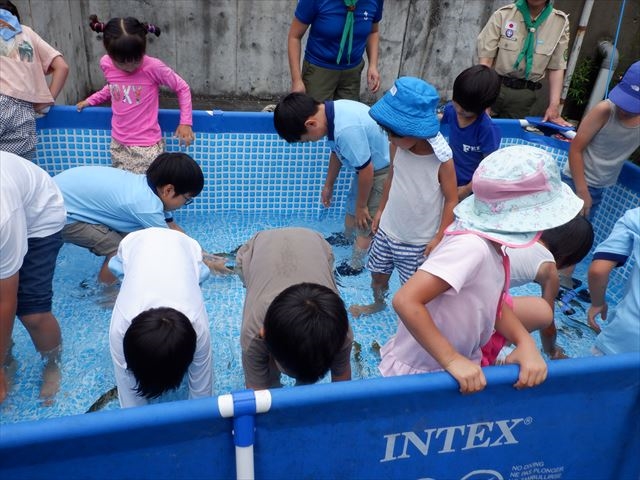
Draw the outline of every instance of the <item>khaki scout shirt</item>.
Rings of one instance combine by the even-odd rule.
[[[510,4],[497,10],[491,17],[477,38],[477,53],[479,58],[487,58],[494,59],[494,68],[499,75],[514,78],[524,79],[526,62],[523,58],[517,69],[513,67],[521,51],[528,32],[521,12],[516,8],[515,4]],[[561,11],[554,9],[552,13],[538,29],[535,33],[536,42],[532,68],[528,80],[539,81],[544,77],[546,69],[557,70],[562,70],[566,69],[569,34],[569,24],[568,15]]]

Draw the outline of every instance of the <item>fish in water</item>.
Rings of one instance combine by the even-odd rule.
[[[85,413],[89,413],[98,411],[104,408],[110,401],[118,399],[118,394],[117,387],[113,387],[98,398]]]

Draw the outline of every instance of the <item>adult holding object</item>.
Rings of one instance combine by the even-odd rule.
[[[379,37],[378,24],[382,18],[383,0],[299,0],[295,12],[288,36],[288,56],[291,75],[291,91],[310,94],[317,101],[345,99],[359,100],[361,73],[364,67],[363,55],[366,49],[368,63],[367,76],[367,86],[373,94],[380,88],[380,76],[378,70]],[[309,31],[302,68],[300,64],[302,50],[301,42],[308,29]]]
[[[518,0],[512,4],[500,8],[493,14],[477,38],[477,51],[479,63],[494,68],[502,80],[501,92],[492,110],[494,116],[504,118],[522,118],[531,114],[531,110],[536,100],[536,91],[542,87],[541,81],[547,74],[549,81],[549,102],[542,121],[550,121],[566,127],[570,124],[560,117],[559,109],[561,92],[567,60],[569,36],[569,21],[568,14],[553,8],[553,0]]]

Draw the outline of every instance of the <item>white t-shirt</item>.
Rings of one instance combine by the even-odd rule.
[[[504,248],[505,252],[508,256],[510,261],[510,287],[518,287],[535,281],[538,271],[543,263],[550,262],[555,263],[555,259],[549,250],[543,245],[537,242],[530,246],[525,248]]]
[[[389,236],[397,241],[414,245],[425,245],[433,239],[440,225],[444,199],[438,177],[439,169],[443,162],[439,160],[436,154],[422,155],[417,155],[407,150],[398,148],[393,163],[393,175],[388,200],[383,211],[380,222],[380,228]]]
[[[27,238],[43,238],[62,230],[66,221],[66,212],[60,191],[49,175],[39,166],[12,153],[0,151],[0,251],[0,279],[5,279],[18,272],[22,265],[23,259],[27,251]]]
[[[184,314],[191,322],[197,336],[197,342],[193,360],[188,370],[189,398],[212,396],[212,358],[208,316],[199,284],[203,276],[202,252],[198,243],[183,233],[170,229],[153,227],[128,234],[121,242],[117,254],[110,262],[109,266],[116,273],[124,272],[124,278],[113,311],[110,327],[110,349],[115,371],[120,403],[123,408],[147,404],[147,400],[135,392],[136,381],[132,373],[128,371],[123,349],[123,338],[132,321],[138,314],[151,308],[164,307],[173,308]]]

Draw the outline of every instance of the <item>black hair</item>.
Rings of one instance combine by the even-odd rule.
[[[148,399],[155,398],[170,390],[178,388],[193,359],[197,341],[196,333],[188,318],[182,313],[172,308],[161,307],[146,310],[135,317],[124,335],[123,344],[124,354],[128,369],[135,377],[137,394]]]
[[[17,7],[10,1],[8,0],[0,0],[0,9],[3,9],[8,11],[14,16],[17,18],[19,23],[21,23],[21,21]]]
[[[557,269],[562,269],[579,263],[588,253],[593,245],[594,237],[594,233],[592,225],[584,216],[579,215],[570,221],[560,226],[543,231],[540,239],[552,254],[555,260]]]
[[[344,303],[337,293],[325,286],[312,283],[301,283],[289,287],[276,296],[268,308],[264,322],[264,340],[273,358],[292,376],[302,383],[314,383],[325,375],[330,368],[335,356],[343,345],[349,328],[347,314]]]
[[[276,130],[280,137],[290,143],[300,141],[302,135],[306,133],[307,129],[305,123],[311,116],[317,113],[320,103],[309,95],[297,92],[293,92],[284,97],[277,105],[274,111],[274,125]]]
[[[464,110],[479,115],[487,108],[494,104],[500,92],[501,81],[499,76],[494,69],[484,65],[475,65],[461,72],[456,78],[453,85],[453,100],[461,106]]]
[[[179,152],[165,152],[157,156],[147,169],[146,174],[149,183],[155,187],[160,187],[170,184],[174,187],[175,195],[189,194],[193,197],[197,196],[202,190],[204,186],[204,176],[201,168],[195,160],[187,154]]]
[[[106,24],[99,21],[97,15],[93,14],[90,17],[90,28],[94,31],[103,33],[103,44],[109,56],[115,61],[120,63],[135,62],[140,61],[146,53],[146,37],[147,33],[152,33],[159,37],[161,32],[160,28],[152,24],[143,23],[135,18],[131,17],[122,18],[118,17],[110,19]]]

